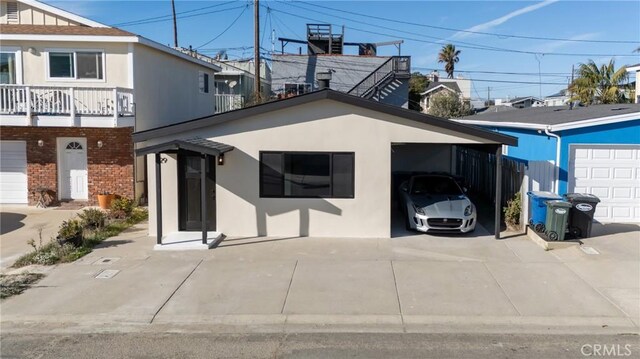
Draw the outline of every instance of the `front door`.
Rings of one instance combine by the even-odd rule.
[[[88,200],[88,180],[87,161],[86,138],[58,138],[59,154],[60,199]]]
[[[179,172],[178,170],[179,184],[179,229],[182,231],[199,231],[202,229],[201,202],[201,155],[179,154],[178,158]],[[207,208],[207,227],[209,231],[215,231],[216,227],[215,198],[215,157],[208,156],[206,162],[206,193],[205,197]]]

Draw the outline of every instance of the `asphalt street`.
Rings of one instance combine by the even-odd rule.
[[[489,358],[543,358],[640,357],[640,342],[637,334],[599,335],[461,334],[417,334],[397,333],[383,334],[361,333],[247,334],[216,335],[203,333],[101,333],[97,334],[11,334],[2,336],[1,357],[5,359],[14,358],[66,358],[70,359],[83,358],[286,358]]]

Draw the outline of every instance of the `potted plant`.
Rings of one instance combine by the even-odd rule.
[[[111,206],[112,201],[115,199],[116,195],[108,192],[103,192],[98,194],[98,203],[100,208],[103,209],[109,209]]]

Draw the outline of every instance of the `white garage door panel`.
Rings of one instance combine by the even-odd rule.
[[[640,145],[571,145],[570,155],[568,192],[591,193],[599,197],[601,201],[595,212],[595,219],[602,222],[629,222],[640,223]]]
[[[0,203],[7,204],[26,204],[28,200],[27,197],[27,172],[26,145],[26,141],[0,141]]]

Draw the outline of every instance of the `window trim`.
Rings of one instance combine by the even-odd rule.
[[[198,73],[198,83],[199,93],[202,94],[210,94],[211,92],[211,78],[214,76],[211,76],[208,72],[200,70]],[[201,89],[200,84],[200,78],[204,79],[203,80],[203,86]]]
[[[356,190],[355,183],[356,174],[355,165],[355,152],[351,151],[259,151],[259,160],[258,158],[259,168],[258,184],[259,190],[259,198],[295,199],[355,199],[355,194]],[[329,155],[329,160],[330,168],[329,185],[331,193],[330,195],[305,196],[289,196],[285,195],[279,196],[264,195],[262,181],[263,175],[262,154],[280,154],[284,156],[284,154],[297,155],[313,154],[316,155]],[[353,174],[351,180],[351,185],[353,189],[351,196],[333,196],[333,156],[334,154],[352,155],[352,162]],[[284,168],[281,168],[281,174],[284,179]],[[282,162],[282,166],[284,166],[284,159]]]
[[[16,81],[15,85],[23,85],[22,57],[22,50],[20,47],[10,46],[0,46],[0,53],[11,53],[15,54],[16,68]]]
[[[46,82],[81,82],[106,83],[107,72],[106,69],[106,54],[104,49],[84,48],[47,48],[42,52],[45,56],[45,64]],[[94,52],[101,53],[102,57],[102,71],[103,79],[94,79],[78,78],[77,65],[77,52]],[[73,53],[74,65],[74,77],[52,77],[50,73],[50,53],[60,52],[63,53],[68,52]]]

